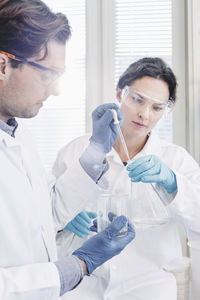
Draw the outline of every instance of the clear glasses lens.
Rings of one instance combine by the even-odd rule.
[[[38,70],[40,75],[39,76],[40,82],[43,84],[48,86],[49,85],[58,80],[63,74],[63,73],[54,71],[46,70]]]
[[[154,99],[148,96],[136,91],[133,88],[127,87],[126,86],[122,94],[122,98],[124,102],[128,107],[133,108],[142,106],[146,106],[148,105],[151,110],[156,113],[161,113],[168,107],[169,103],[169,101],[165,102]]]
[[[39,69],[30,65],[31,68],[35,71],[33,75],[35,80],[39,83],[46,86],[50,85],[55,82],[60,78],[61,78],[64,73],[65,72],[60,72],[52,70],[45,70]]]

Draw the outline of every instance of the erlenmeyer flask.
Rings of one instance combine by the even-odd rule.
[[[131,219],[135,226],[140,228],[147,227],[156,226],[164,224],[169,221],[169,216],[167,208],[161,200],[158,193],[156,193],[155,188],[152,184],[139,182],[137,183],[131,183],[131,202],[130,200]]]

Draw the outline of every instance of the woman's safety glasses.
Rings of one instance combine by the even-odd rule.
[[[165,101],[166,100],[161,100],[153,98],[139,91],[133,87],[126,86],[123,90],[122,93],[122,101],[129,107],[135,109],[133,108],[140,107],[144,107],[148,106],[150,110],[157,114],[162,113],[168,108],[169,110],[173,105],[173,104],[172,100],[169,99]]]
[[[51,84],[60,78],[64,73],[64,71],[57,71],[53,69],[47,67],[32,61],[30,61],[22,57],[19,57],[14,55],[0,50],[0,54],[1,53],[5,55],[11,59],[17,61],[30,65],[32,67],[36,68],[39,72],[39,78],[38,78],[41,83],[47,86]]]

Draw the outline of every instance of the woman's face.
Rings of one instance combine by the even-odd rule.
[[[124,118],[123,129],[126,135],[131,136],[145,137],[152,129],[160,119],[163,115],[167,105],[169,98],[169,90],[168,85],[165,81],[146,76],[136,80],[128,87],[126,87],[122,92],[119,88],[117,91],[117,98],[120,103],[120,109],[124,114]]]

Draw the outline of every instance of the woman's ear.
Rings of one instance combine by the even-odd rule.
[[[6,79],[7,74],[9,58],[5,55],[1,53],[0,54],[0,80],[4,80],[5,77]]]
[[[122,91],[121,89],[117,87],[116,90],[116,99],[117,99],[119,103],[121,103],[121,99]]]

